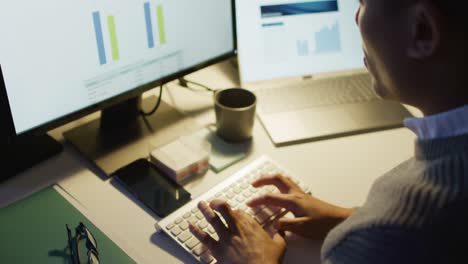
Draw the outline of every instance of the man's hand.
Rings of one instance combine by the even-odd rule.
[[[199,203],[198,207],[215,230],[219,237],[218,242],[207,233],[196,226],[192,225],[189,226],[191,233],[198,239],[208,248],[219,263],[237,263],[241,264],[258,263],[262,263],[266,264],[273,263],[280,263],[281,260],[286,250],[286,244],[284,238],[279,234],[274,234],[272,238],[254,219],[242,212],[237,210],[233,211],[227,203],[219,200],[215,200],[208,205],[203,202]],[[219,216],[214,211],[218,212],[226,222],[226,226]]]
[[[328,232],[351,215],[354,210],[338,207],[315,198],[310,195],[303,192],[301,188],[294,183],[290,178],[280,175],[275,175],[261,178],[253,183],[253,187],[261,187],[267,185],[274,185],[280,190],[281,194],[267,194],[251,200],[247,205],[254,207],[263,205],[280,207],[286,209],[294,214],[295,218],[282,218],[277,221],[276,228],[281,231],[289,231],[308,238],[315,239],[324,239]]]

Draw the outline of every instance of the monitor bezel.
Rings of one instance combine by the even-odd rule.
[[[8,99],[6,88],[4,81],[2,68],[0,64],[0,121],[4,122],[0,129],[0,143],[9,143],[15,138],[16,134],[16,129],[15,131],[10,105]]]
[[[3,77],[0,71],[0,115],[1,119],[6,121],[0,134],[3,138],[7,137],[7,141],[11,141],[16,137],[23,136],[44,134],[51,130],[96,112],[123,102],[141,95],[142,94],[161,85],[177,79],[189,74],[233,57],[237,56],[237,41],[235,0],[231,0],[232,13],[233,49],[223,54],[195,65],[186,69],[137,87],[129,91],[122,93],[100,102],[49,121],[22,132],[18,134],[15,127],[13,117],[11,110],[5,83]],[[1,64],[0,69],[1,72]]]

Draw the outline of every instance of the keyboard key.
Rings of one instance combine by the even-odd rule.
[[[278,211],[279,213],[279,209],[278,209],[271,207],[267,207],[263,209],[263,210],[265,214],[271,216],[269,217],[276,215],[277,213]]]
[[[181,230],[185,230],[188,229],[189,224],[185,221],[183,221],[183,222],[178,225],[178,226]]]
[[[265,209],[268,209],[271,213],[273,215],[279,213],[279,212],[281,209],[281,208],[274,206],[269,206]]]
[[[248,208],[246,212],[250,215],[253,216],[254,216],[262,209],[258,207],[254,207],[252,208]]]
[[[171,230],[175,225],[174,223],[171,223],[167,225],[166,228],[167,230]]]
[[[234,200],[230,200],[229,202],[228,200],[228,204],[232,207],[230,208],[235,208],[238,204],[239,203]]]
[[[208,222],[205,220],[203,220],[198,223],[199,228],[204,229],[208,226]]]
[[[246,199],[242,196],[238,196],[235,198],[237,202],[241,203]]]
[[[181,223],[181,222],[184,220],[180,217],[176,219],[174,223],[177,225]]]
[[[198,221],[199,219],[197,217],[193,216],[191,216],[187,221],[191,224],[195,225]]]
[[[207,264],[209,264],[214,261],[214,257],[212,256],[210,252],[208,252],[204,253],[201,257],[201,259],[202,263]]]
[[[245,190],[247,191],[244,191],[242,195],[246,198],[248,198],[252,196],[252,192],[249,190]]]
[[[194,214],[195,214],[200,211],[196,206],[195,208],[191,209],[191,213]]]
[[[192,235],[190,231],[186,231],[184,232],[178,236],[177,237],[179,241],[183,243],[185,242],[192,237]]]
[[[211,226],[208,228],[208,232],[211,234],[215,234],[215,231],[213,227]]]
[[[200,241],[194,237],[192,238],[186,242],[186,246],[191,250],[196,246],[200,244]]]
[[[201,212],[197,212],[196,214],[196,218],[200,220],[204,219],[204,217],[202,213]]]
[[[191,215],[191,214],[192,213],[188,212],[184,214],[183,217],[185,219],[189,218]]]
[[[261,225],[262,225],[267,222],[267,221],[272,215],[273,214],[269,214],[269,213],[262,210],[258,214],[254,216],[254,219]]]
[[[234,193],[239,194],[243,191],[242,190],[240,187],[236,187],[233,189]]]
[[[246,210],[246,213],[251,216],[253,216],[251,217],[255,216],[255,212],[249,208],[249,209]]]
[[[266,206],[264,210],[267,210],[273,214],[275,214],[282,208],[275,206]]]
[[[175,227],[171,230],[171,233],[175,236],[177,236],[183,231],[178,227],[177,226]]]
[[[203,244],[200,244],[196,246],[192,251],[196,256],[200,256],[201,255],[205,252],[207,251],[206,245],[205,247]]]
[[[248,190],[253,193],[257,193],[260,191],[258,190],[260,189],[253,187]]]

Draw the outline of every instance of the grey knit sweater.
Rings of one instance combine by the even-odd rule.
[[[415,145],[415,156],[392,170],[377,180],[372,187],[365,204],[346,220],[329,233],[322,248],[322,262],[327,263],[452,263],[454,258],[453,251],[466,255],[466,259],[459,263],[468,263],[468,251],[467,234],[468,224],[466,199],[468,192],[468,135],[431,140],[417,141]],[[466,251],[454,250],[460,246]]]

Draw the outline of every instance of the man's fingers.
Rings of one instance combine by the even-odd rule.
[[[280,175],[274,175],[272,176],[265,176],[257,180],[252,183],[253,186],[258,188],[267,185],[273,185],[277,187],[280,191],[282,193],[288,193],[295,185],[284,176]]]
[[[220,218],[209,206],[209,205],[202,201],[198,205],[198,207],[203,214],[207,220],[215,230],[217,234],[221,237],[226,236],[228,231],[225,225]]]
[[[269,206],[274,206],[284,208],[293,213],[294,215],[299,216],[303,214],[300,209],[300,208],[297,203],[291,195],[287,194],[282,194],[271,193],[255,198],[247,203],[247,205],[251,207],[255,207],[264,205]]]
[[[229,205],[224,201],[220,200],[215,200],[210,203],[210,207],[214,210],[220,213],[224,219],[230,231],[235,234],[239,234],[239,232],[237,220],[235,216],[234,215],[233,211]]]
[[[304,229],[303,227],[305,223],[309,220],[307,217],[298,217],[296,218],[282,218],[278,220],[275,224],[275,227],[280,231],[289,231],[294,233],[299,234],[303,233]]]
[[[280,232],[273,234],[273,241],[276,243],[281,245],[286,246],[286,242],[284,237],[284,233],[278,233]]]
[[[192,224],[190,224],[189,227],[190,232],[203,244],[212,252],[214,252],[216,249],[217,245],[217,241],[212,238],[209,234],[202,230],[198,227]]]

